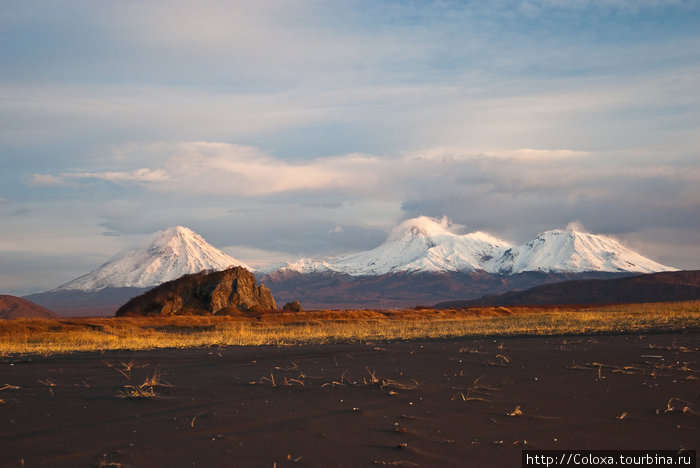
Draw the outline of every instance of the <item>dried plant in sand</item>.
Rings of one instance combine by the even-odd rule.
[[[513,411],[508,413],[507,412],[507,416],[515,417],[516,416],[521,416],[524,414],[522,410],[520,405],[517,405]]]
[[[497,360],[488,363],[488,365],[493,366],[506,366],[510,364],[510,358],[507,356],[501,354],[497,354],[495,358]]]
[[[100,461],[98,465],[97,464],[98,468],[119,468],[122,466],[121,463],[107,461],[107,456],[108,455],[104,454]]]
[[[0,391],[5,390],[19,390],[21,387],[5,383],[3,387],[0,387]],[[7,402],[3,399],[0,399],[0,404],[4,404]]]
[[[147,377],[141,385],[125,385],[122,390],[122,391],[117,394],[118,397],[123,399],[154,398],[158,398],[159,396],[155,390],[159,387],[171,387],[171,385],[163,380],[162,379],[162,374],[160,371],[156,370],[152,375]]]
[[[126,364],[122,362],[120,367],[116,366],[113,364],[105,360],[102,361],[109,367],[114,369],[130,381],[131,377],[130,373],[134,365],[133,360]]]
[[[482,401],[484,402],[489,401],[484,397],[488,397],[493,392],[497,391],[497,388],[486,385],[480,382],[483,376],[479,376],[481,377],[476,378],[470,387],[468,387],[466,391],[466,395],[461,391],[458,393],[463,401]],[[451,400],[456,400],[457,393],[451,397]]]
[[[374,386],[386,391],[390,395],[396,395],[398,390],[415,390],[420,384],[415,380],[409,382],[401,382],[393,379],[376,377],[376,371],[373,371],[366,367],[368,375],[363,377],[361,382],[347,378],[348,371],[343,372],[339,380],[332,380],[321,385],[321,388],[330,386],[332,388],[338,386],[365,387]]]
[[[681,412],[679,413],[685,414],[700,415],[700,412],[694,409],[690,403],[685,400],[675,397],[671,397],[667,403],[667,407],[664,411],[664,413]],[[677,405],[680,404],[680,406]]]
[[[55,380],[48,378],[46,379],[39,379],[38,378],[37,383],[41,384],[48,388],[49,392],[50,392],[51,396],[54,396],[54,387],[58,387],[60,385]]]

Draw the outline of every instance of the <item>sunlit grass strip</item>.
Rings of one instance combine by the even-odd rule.
[[[43,320],[35,319],[0,321],[0,354],[44,354],[125,349],[182,348],[209,346],[321,344],[326,343],[440,338],[533,335],[547,335],[696,330],[700,329],[700,301],[688,302],[569,308],[489,308],[443,311],[430,310],[376,311],[324,311],[295,314],[271,314],[258,317],[164,317]]]

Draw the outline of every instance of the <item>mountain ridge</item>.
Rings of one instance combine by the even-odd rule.
[[[471,300],[444,301],[433,306],[439,309],[490,306],[571,305],[614,303],[638,303],[700,300],[700,270],[662,272],[607,279],[587,279],[566,281],[540,285],[524,290],[506,292],[501,294],[487,295]]]
[[[392,230],[383,244],[370,250],[338,257],[329,257],[322,259],[303,258],[263,272],[269,274],[278,270],[295,271],[301,273],[318,273],[331,271],[356,276],[373,276],[401,272],[459,272],[466,273],[482,270],[490,273],[507,275],[533,271],[557,273],[580,273],[592,271],[616,273],[649,273],[659,271],[676,271],[673,267],[666,266],[645,257],[607,236],[582,232],[574,228],[558,229],[543,232],[533,240],[517,246],[482,231],[476,231],[465,234],[459,232],[462,227],[451,223],[446,217],[439,219],[422,216],[404,221]]]
[[[466,233],[464,227],[450,222],[446,217],[439,219],[422,216],[403,221],[389,233],[384,243],[368,251],[321,259],[305,258],[275,269],[255,271],[256,277],[265,282],[275,295],[286,301],[301,299],[307,307],[311,304],[341,307],[407,306],[460,297],[471,299],[486,294],[500,293],[515,287],[522,289],[543,283],[566,279],[628,275],[639,272],[676,270],[639,255],[609,237],[579,232],[573,229],[547,231],[528,243],[518,246],[481,231]],[[233,266],[250,267],[210,245],[199,235],[187,228],[177,226],[153,234],[143,245],[121,252],[99,268],[49,291],[24,297],[56,312],[74,315],[110,315],[131,298],[157,285],[203,270],[221,271]]]
[[[592,272],[582,273],[569,273],[525,272],[507,276],[478,271],[468,273],[458,272],[435,272],[417,273],[399,272],[376,276],[365,276],[359,277],[337,272],[302,273],[286,271],[279,271],[259,278],[270,290],[279,303],[288,302],[298,298],[306,309],[403,308],[434,304],[438,302],[458,299],[474,299],[485,295],[502,293],[513,290],[522,290],[538,285],[568,280],[597,278],[602,279],[630,276],[629,273]]]

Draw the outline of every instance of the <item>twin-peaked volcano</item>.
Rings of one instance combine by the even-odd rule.
[[[615,240],[608,237],[581,232],[573,229],[548,231],[541,234],[534,240],[519,246],[514,246],[489,234],[478,231],[462,235],[460,226],[450,224],[447,218],[437,219],[422,216],[401,222],[390,234],[383,244],[371,250],[350,255],[319,260],[304,259],[282,266],[281,271],[304,273],[334,272],[357,276],[376,276],[390,273],[469,272],[482,271],[489,273],[509,275],[526,272],[566,273],[603,272],[617,273],[634,272],[648,273],[675,269],[655,262],[625,247]]]
[[[447,218],[437,219],[422,216],[404,221],[391,232],[384,243],[372,250],[339,257],[322,259],[303,259],[268,273],[262,280],[280,301],[300,299],[310,308],[383,307],[406,307],[455,299],[469,299],[561,281],[579,279],[600,279],[643,273],[676,270],[641,256],[608,237],[580,232],[575,229],[546,231],[530,242],[517,246],[482,232],[463,233],[463,227],[448,223]]]

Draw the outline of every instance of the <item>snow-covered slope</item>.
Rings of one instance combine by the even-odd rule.
[[[199,235],[186,227],[176,226],[153,234],[143,246],[121,252],[97,269],[87,274],[60,286],[52,291],[74,290],[87,291],[96,291],[111,287],[129,287],[142,288],[154,286],[180,277],[185,274],[196,273],[203,270],[222,270],[232,266],[241,266],[250,269],[248,266],[210,245]]]
[[[460,233],[461,226],[451,224],[446,218],[438,219],[422,216],[403,222],[393,229],[384,243],[372,250],[344,256],[319,260],[305,259],[286,264],[279,271],[306,273],[335,272],[358,276],[374,276],[402,272],[465,272],[482,271],[508,275],[531,271],[554,273],[608,272],[636,272],[645,273],[676,270],[644,257],[608,237],[581,232],[573,229],[547,231],[532,241],[516,247],[484,232]],[[251,268],[210,245],[200,236],[189,229],[180,226],[154,233],[144,245],[118,254],[96,270],[60,286],[52,291],[99,291],[106,288],[147,288],[178,278],[182,275],[207,270],[220,270],[233,266]]]
[[[497,273],[514,274],[529,271],[539,271],[557,273],[575,273],[596,271],[605,272],[633,272],[648,273],[664,271],[675,271],[676,269],[655,262],[627,248],[615,240],[608,237],[572,230],[551,230],[541,234],[532,241],[506,251],[502,257],[486,265],[486,270]]]
[[[482,232],[463,234],[456,233],[460,226],[451,225],[446,217],[440,220],[428,217],[420,216],[403,222],[394,228],[384,243],[372,250],[335,258],[320,260],[303,259],[286,265],[282,270],[306,273],[331,271],[345,273],[354,276],[370,276],[398,272],[453,272],[458,271],[467,272],[482,269],[483,264],[495,257],[499,257],[512,246],[504,241]]]
[[[646,273],[677,270],[653,261],[627,248],[611,238],[578,231],[574,229],[546,231],[534,240],[519,246],[513,246],[505,241],[479,231],[467,234],[458,234],[459,226],[451,225],[447,218],[439,219],[422,216],[404,221],[394,229],[383,244],[371,250],[341,257],[318,260],[304,259],[284,265],[278,271],[305,273],[340,272],[355,276],[373,276],[399,272],[470,272],[478,270],[500,274],[515,274],[530,271],[554,273],[609,272],[635,272]]]

